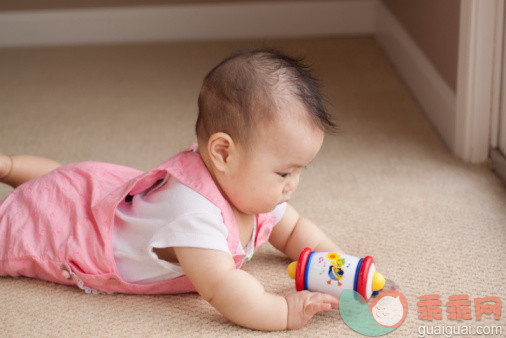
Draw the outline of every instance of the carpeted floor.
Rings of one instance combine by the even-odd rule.
[[[86,160],[108,161],[147,170],[189,145],[194,139],[193,128],[197,109],[196,100],[203,75],[226,55],[237,48],[260,45],[280,48],[297,56],[305,55],[324,85],[331,112],[337,117],[341,132],[326,138],[321,152],[305,173],[292,204],[303,214],[317,223],[350,254],[358,256],[373,255],[382,274],[396,282],[407,299],[409,308],[405,322],[391,336],[415,336],[429,327],[468,326],[474,330],[479,326],[501,326],[505,335],[505,314],[497,321],[487,314],[477,321],[473,298],[495,296],[505,302],[506,190],[486,165],[465,165],[448,152],[374,39],[365,37],[299,40],[179,43],[85,47],[0,49],[0,153],[27,153],[50,157],[64,163]],[[76,288],[23,278],[0,278],[0,336],[244,336],[265,334],[232,325],[196,294],[148,296],[122,295],[89,295]],[[268,291],[284,295],[295,288],[285,271],[290,260],[266,244],[244,268],[260,280]],[[303,330],[295,332],[276,332],[269,335],[325,336],[358,335],[343,323],[337,310],[316,316]],[[467,294],[471,302],[472,320],[458,321],[448,319],[446,303],[452,295]],[[442,320],[428,321],[419,319],[417,302],[427,294],[438,294],[442,302]],[[0,186],[0,200],[12,190]]]

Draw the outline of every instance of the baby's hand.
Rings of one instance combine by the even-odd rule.
[[[338,299],[328,294],[316,292],[304,291],[289,293],[285,298],[288,305],[288,312],[287,329],[300,329],[317,313],[321,311],[329,311],[331,308],[338,309]]]

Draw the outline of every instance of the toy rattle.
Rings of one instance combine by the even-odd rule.
[[[295,281],[297,291],[305,290],[322,292],[327,293],[339,298],[344,289],[351,289],[358,293],[368,302],[374,292],[380,291],[385,286],[385,279],[381,273],[377,272],[373,258],[370,255],[364,258],[360,258],[348,255],[328,252],[314,252],[309,248],[305,248],[301,253],[298,261],[291,263],[288,267],[288,273]]]

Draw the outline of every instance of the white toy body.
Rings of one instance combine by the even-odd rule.
[[[292,263],[289,267],[289,274],[295,279],[297,291],[307,290],[327,293],[339,298],[343,290],[348,289],[356,291],[363,296],[367,302],[375,291],[379,291],[383,288],[385,281],[383,276],[376,271],[374,260],[369,256],[361,258],[344,254],[340,255],[336,253],[326,252],[315,252],[307,247],[301,254],[298,262]]]

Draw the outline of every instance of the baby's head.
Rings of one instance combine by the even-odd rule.
[[[200,152],[213,177],[229,202],[240,212],[251,214],[270,211],[278,204],[289,199],[291,194],[297,186],[301,169],[307,165],[317,154],[322,144],[324,133],[334,127],[325,108],[323,97],[319,90],[319,85],[301,62],[273,50],[255,49],[234,53],[211,70],[204,80],[199,99],[199,113],[196,129]]]

